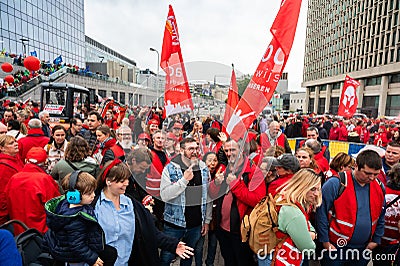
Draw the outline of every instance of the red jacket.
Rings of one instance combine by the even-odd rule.
[[[342,123],[339,129],[339,133],[338,140],[341,141],[347,141],[348,133],[346,126]]]
[[[7,207],[9,211],[9,218],[19,220],[25,223],[30,228],[35,228],[44,234],[48,229],[46,225],[46,215],[44,205],[47,201],[55,197],[60,196],[58,185],[52,177],[44,172],[44,170],[34,164],[28,163],[21,171],[12,176],[6,188],[7,200]],[[19,227],[15,227],[15,233],[18,234],[24,231]]]
[[[277,189],[287,182],[292,178],[294,174],[287,174],[289,175],[280,176],[269,184],[268,189],[268,194],[270,194],[274,197],[280,190]]]
[[[329,133],[329,140],[338,140],[339,136],[339,127],[332,127]]]
[[[325,172],[329,170],[329,164],[327,160],[324,156],[324,151],[325,153],[326,147],[327,146],[323,146],[325,149],[322,149],[321,152],[318,153],[314,155],[314,158],[319,167],[322,172]]]
[[[233,201],[229,211],[231,215],[231,217],[237,217],[230,220],[231,226],[231,230],[237,227],[240,231],[240,223],[245,214],[249,214],[254,207],[266,194],[266,190],[264,178],[260,169],[254,164],[251,165],[249,159],[245,160],[243,169],[237,174],[238,178],[230,183],[229,186],[231,192],[236,199],[236,204],[239,217],[233,216],[234,212],[232,211]],[[227,187],[225,182],[218,186],[214,182],[210,182],[209,191],[211,198],[216,199],[217,210],[217,223],[221,223],[222,211],[222,207],[226,198],[223,190]],[[245,172],[247,173],[248,179],[248,184],[247,186],[242,178]]]
[[[261,133],[259,138],[260,140],[260,144],[264,152],[269,148],[271,147],[271,144],[269,140],[268,135],[264,132],[265,133]],[[285,144],[286,138],[285,134],[281,133],[276,140],[275,145],[276,146],[280,146],[284,148],[285,150]]]
[[[381,132],[383,133],[376,133],[375,136],[374,141],[374,145],[378,146],[379,147],[386,147],[388,143],[387,134],[386,132]]]
[[[344,238],[348,242],[352,238],[354,230],[354,226],[356,224],[357,212],[357,200],[351,171],[345,172],[346,180],[346,187],[343,192],[344,193],[334,201],[332,209],[334,212],[329,218],[330,222],[329,239],[331,243],[336,243],[340,238]],[[379,182],[376,180],[370,183],[370,216],[369,221],[371,221],[371,236],[374,235],[378,219],[382,211],[384,198],[384,194]],[[353,226],[348,226],[349,224]]]
[[[7,204],[7,197],[5,191],[7,185],[11,177],[15,174],[22,170],[24,166],[20,159],[18,155],[16,156],[11,156],[0,152],[0,171],[1,175],[0,182],[0,224],[2,224],[8,220],[7,215],[8,217]]]
[[[49,142],[49,138],[45,136],[41,128],[36,128],[32,129],[28,129],[28,135],[18,140],[19,154],[22,162],[25,162],[25,157],[29,150],[33,147],[44,147]]]

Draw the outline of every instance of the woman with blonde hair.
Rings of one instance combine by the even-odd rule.
[[[276,201],[278,208],[278,228],[277,237],[284,239],[283,243],[273,256],[275,256],[277,265],[301,265],[303,259],[301,253],[304,249],[311,253],[315,251],[316,246],[313,240],[316,239],[316,235],[315,230],[309,221],[309,213],[322,204],[321,185],[321,179],[313,170],[306,168],[297,172],[287,183],[283,185]],[[259,259],[259,265],[271,265],[272,255],[263,260]]]

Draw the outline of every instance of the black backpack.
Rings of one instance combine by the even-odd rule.
[[[28,228],[22,221],[16,220],[11,220],[0,226],[1,229],[5,229],[10,231],[14,236],[14,225],[18,225],[22,227],[25,231],[18,235],[14,237],[18,250],[21,255],[23,265],[44,265],[37,260],[41,258],[48,259],[52,259],[46,254],[42,254],[42,247],[43,235],[36,229],[32,228]]]

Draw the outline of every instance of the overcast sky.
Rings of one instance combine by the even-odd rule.
[[[212,72],[202,78],[212,81],[212,77],[216,76],[217,82],[224,83],[230,74],[230,64],[235,63],[235,69],[245,74],[253,74],[257,67],[272,38],[269,30],[279,9],[280,0],[255,0],[251,1],[239,0],[199,0],[195,1],[181,0],[166,1],[160,0],[85,0],[85,29],[88,36],[134,60],[140,69],[150,68],[153,72],[157,72],[157,54],[148,50],[152,46],[161,53],[162,41],[168,10],[168,4],[172,5],[177,21],[184,63],[199,66],[205,72]],[[284,71],[289,73],[289,90],[297,90],[301,89],[304,55],[306,24],[307,0],[303,0],[296,35],[289,59]],[[189,80],[199,79],[199,68],[186,67]],[[195,64],[200,61],[208,61],[208,64]],[[221,64],[227,66],[221,69]]]

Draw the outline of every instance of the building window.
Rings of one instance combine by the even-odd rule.
[[[329,113],[332,114],[337,114],[339,103],[339,97],[334,97],[330,99]]]
[[[106,96],[106,90],[98,90],[98,95],[99,95],[103,98],[107,97]]]
[[[314,110],[314,98],[310,99],[309,100],[308,113],[312,113]]]
[[[319,98],[318,102],[318,106],[317,113],[319,114],[323,114],[325,111],[325,105],[326,99],[324,98]]]
[[[390,75],[389,78],[389,83],[400,83],[400,73],[392,75]]]
[[[400,95],[388,95],[387,98],[386,106],[385,115],[390,116],[397,116],[400,112]]]
[[[118,99],[118,92],[114,92],[114,90],[111,94],[112,98],[116,100]]]
[[[119,100],[121,104],[125,104],[125,92],[120,92],[120,100]]]
[[[381,83],[381,77],[374,77],[366,79],[366,86],[371,86],[380,85]]]

